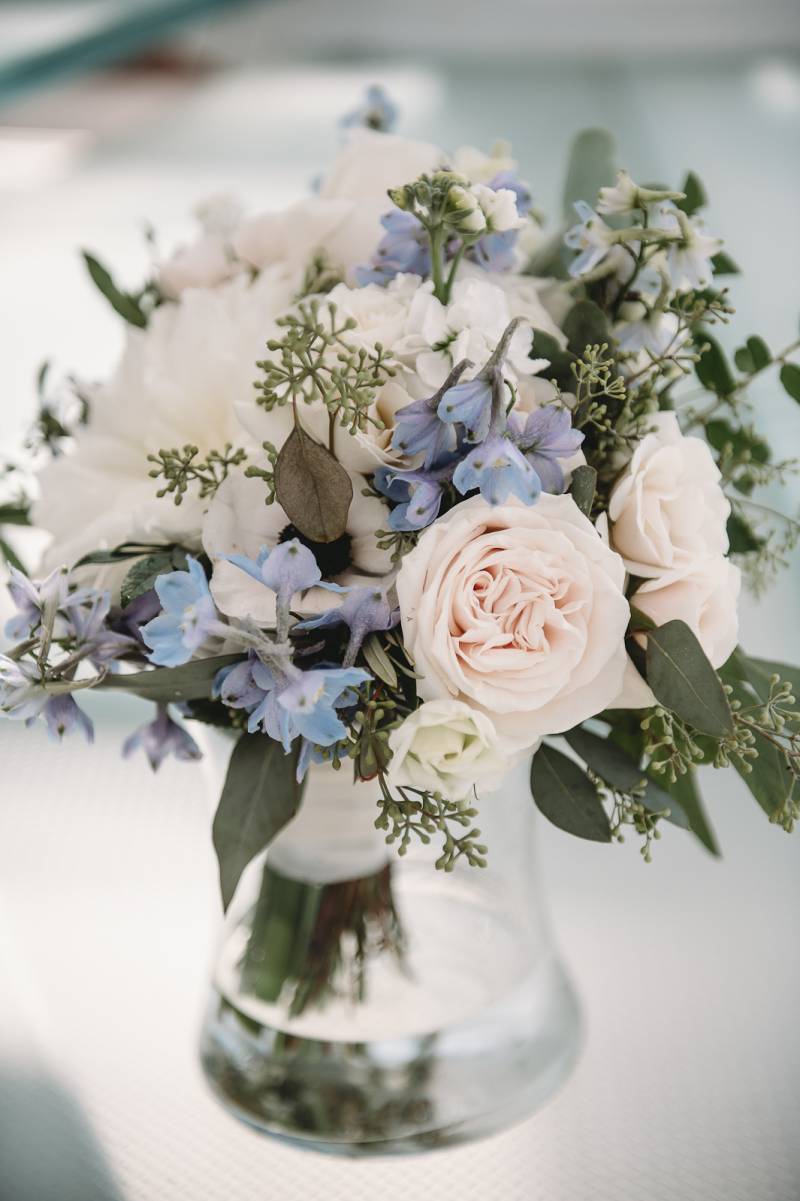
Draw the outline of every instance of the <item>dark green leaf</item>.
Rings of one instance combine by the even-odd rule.
[[[645,774],[635,759],[612,742],[578,726],[564,735],[569,745],[596,775],[612,786],[624,792],[629,792],[644,779]]]
[[[680,806],[688,821],[688,827],[712,855],[719,856],[720,852],[714,832],[708,820],[697,784],[694,772],[690,771],[676,779],[676,783],[666,783],[661,780],[661,785]]]
[[[610,336],[607,316],[599,306],[590,300],[581,300],[574,305],[565,318],[563,325],[563,331],[567,338],[569,350],[579,356],[583,354],[587,346],[610,342]]]
[[[231,758],[223,790],[213,823],[212,836],[218,860],[223,907],[227,909],[242,873],[249,862],[270,844],[275,837],[298,812],[303,787],[295,781],[296,754],[286,754],[281,744],[262,734],[245,734],[236,743]]]
[[[376,634],[372,633],[363,643],[362,652],[368,666],[374,675],[395,690],[398,686],[398,680],[396,671],[384,648],[381,644]]]
[[[19,570],[26,574],[26,568],[12,546],[5,539],[0,539],[0,558],[4,559],[7,563]]]
[[[579,766],[573,761],[546,744],[542,744],[534,755],[531,772],[531,787],[534,800],[540,811],[557,827],[576,836],[595,841],[608,842],[612,839],[610,825],[596,788]]]
[[[15,505],[8,504],[4,505],[0,505],[0,526],[9,524],[14,525],[22,525],[26,526],[30,525],[30,517],[29,510],[27,505]]]
[[[631,616],[629,626],[629,632],[637,632],[648,631],[656,628],[656,622],[632,603],[631,602],[630,607]]]
[[[748,760],[749,771],[734,756],[731,762],[764,812],[770,817],[782,804],[792,786],[792,777],[784,757],[776,747],[755,731],[758,758]],[[751,659],[738,647],[721,670],[721,676],[732,690],[732,696],[743,708],[752,707],[755,702],[763,703],[769,695],[771,677],[775,672],[792,683],[800,683],[800,673],[798,669],[768,661]]]
[[[725,251],[720,251],[711,260],[713,271],[715,275],[723,275],[740,274],[740,269],[733,259]]]
[[[83,251],[83,257],[92,280],[98,289],[120,316],[132,325],[142,328],[147,325],[147,318],[136,299],[129,294],[121,291],[116,285],[107,269],[90,253]]]
[[[749,350],[745,345],[735,350],[734,355],[734,362],[737,369],[744,374],[752,374],[755,370],[755,365]]]
[[[559,342],[551,334],[534,328],[531,352],[531,358],[546,358],[549,362],[549,367],[544,369],[541,373],[546,379],[555,379],[559,387],[565,391],[571,391],[575,385],[575,378],[571,370],[571,365],[575,360],[575,355],[570,351],[562,348]]]
[[[677,206],[690,217],[699,209],[706,206],[708,201],[704,186],[699,178],[694,172],[689,171],[680,189],[685,193],[685,199],[676,202]]]
[[[587,129],[578,134],[571,148],[563,196],[563,211],[565,219],[571,224],[577,219],[574,207],[576,201],[583,200],[594,209],[600,187],[613,185],[616,178],[616,145],[613,136],[605,129]]]
[[[673,712],[695,729],[719,739],[733,733],[733,721],[729,704],[720,680],[690,628],[683,621],[673,620],[649,633],[647,639],[646,668],[648,683],[662,705]]]
[[[800,701],[800,667],[793,665],[747,656],[751,671],[759,673],[763,681],[762,688],[766,689],[764,694],[768,696],[769,684],[769,677],[775,674],[779,675],[781,679],[791,684],[796,699]]]
[[[312,541],[327,543],[334,541],[346,532],[348,514],[353,495],[353,488],[349,475],[328,450],[310,437],[297,424],[281,449],[276,462],[274,475],[277,500],[297,529]]]
[[[772,360],[771,352],[765,341],[760,337],[756,335],[752,335],[747,340],[746,346],[754,365],[754,369],[757,371],[763,370]]]
[[[120,544],[114,548],[97,550],[84,556],[74,564],[74,568],[91,565],[113,564],[140,557],[151,552],[163,552],[173,549],[171,544],[155,544],[130,542]]]
[[[780,373],[780,381],[786,392],[795,400],[800,402],[800,366],[793,363],[785,363],[782,367]]]
[[[734,511],[730,513],[727,522],[727,532],[731,554],[748,554],[759,550],[765,545],[765,540],[757,534],[745,519]]]
[[[194,700],[209,697],[215,675],[221,668],[242,660],[242,655],[223,655],[192,661],[180,667],[162,667],[131,673],[108,673],[100,683],[99,687],[132,692],[148,700],[165,703]]]
[[[700,382],[708,389],[720,396],[729,396],[735,389],[736,383],[722,348],[706,331],[702,330],[695,337],[695,344],[698,349],[702,346],[706,346],[695,365],[695,372]]]
[[[710,445],[720,452],[727,448],[738,459],[751,459],[758,463],[767,463],[770,458],[770,447],[766,440],[752,428],[748,426],[734,426],[727,420],[718,418],[707,422],[705,433]]]
[[[585,516],[590,516],[596,488],[597,473],[594,468],[583,463],[573,470],[569,490],[576,505]]]
[[[158,576],[176,570],[185,570],[187,563],[186,552],[181,548],[176,547],[147,555],[138,560],[128,571],[121,585],[120,594],[121,605],[125,607],[142,595],[152,589]]]

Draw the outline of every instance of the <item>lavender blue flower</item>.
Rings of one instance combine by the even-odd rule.
[[[43,682],[40,669],[37,664],[24,660],[17,661],[5,656],[0,656],[0,711],[13,720],[24,720],[27,726],[34,724],[37,719],[42,718],[46,724],[51,737],[58,740],[77,729],[82,730],[89,742],[93,741],[93,727],[90,719],[80,708],[68,692],[53,696]]]
[[[492,404],[495,388],[503,385],[499,367],[492,367],[487,371],[483,371],[473,379],[459,383],[447,390],[441,398],[437,412],[441,421],[450,424],[458,423],[464,426],[468,442],[481,443],[488,435],[492,414]]]
[[[616,240],[615,232],[585,201],[576,201],[574,207],[581,220],[564,235],[564,242],[567,247],[581,251],[569,266],[569,274],[575,278],[587,274],[598,266]]]
[[[391,604],[384,589],[368,586],[349,588],[341,604],[314,618],[299,622],[295,629],[313,630],[345,624],[350,628],[350,638],[343,661],[345,667],[352,665],[366,635],[374,631],[384,631],[396,626],[400,618],[400,608]]]
[[[463,496],[477,488],[485,500],[492,505],[503,503],[511,493],[527,504],[534,504],[541,492],[541,484],[537,473],[525,457],[509,438],[501,435],[492,435],[483,444],[478,446],[456,467],[453,477],[453,484]]]
[[[94,739],[93,723],[77,703],[72,695],[67,693],[49,699],[43,707],[39,715],[45,720],[50,737],[55,741],[61,741],[64,736],[79,730],[84,734],[88,742],[92,743]],[[27,724],[32,724],[35,719],[30,717]]]
[[[288,713],[293,737],[298,733],[317,746],[329,746],[346,736],[346,727],[337,715],[336,710],[353,704],[355,699],[354,689],[371,678],[368,672],[351,667],[347,668],[321,668],[299,673],[299,677],[283,688],[278,698],[279,705]]]
[[[397,411],[395,417],[395,428],[391,442],[392,448],[410,457],[425,452],[424,465],[429,468],[446,456],[454,452],[457,444],[457,436],[453,424],[443,422],[437,411],[437,405],[431,402],[436,398],[427,398],[410,403]]]
[[[381,85],[372,85],[367,88],[365,97],[361,104],[342,118],[340,124],[342,128],[364,127],[382,132],[392,132],[396,125],[398,117],[398,108]]]
[[[431,265],[428,235],[420,222],[413,214],[395,208],[380,218],[386,233],[379,243],[370,264],[357,267],[354,273],[357,284],[362,287],[371,284],[385,285],[400,273],[416,274],[424,278],[430,274]]]
[[[162,606],[162,613],[142,627],[141,634],[150,651],[149,658],[155,664],[162,666],[178,666],[187,662],[209,636],[218,621],[215,607],[202,566],[196,559],[189,557],[187,561],[188,570],[171,572],[156,578],[155,589]]]
[[[203,757],[197,744],[185,729],[171,718],[166,705],[158,705],[156,719],[142,725],[124,741],[122,752],[123,757],[128,758],[140,748],[144,751],[152,769],[157,771],[164,759],[171,755],[181,761],[196,761]]]
[[[442,500],[442,480],[449,471],[400,470],[381,465],[376,471],[373,478],[375,488],[389,499],[398,502],[388,518],[389,528],[396,531],[419,530],[431,524],[438,515]]]
[[[509,415],[509,434],[534,469],[540,480],[543,491],[558,494],[564,491],[565,479],[559,460],[568,459],[578,451],[584,439],[584,434],[572,428],[570,415],[567,410],[555,405],[549,405],[527,415],[519,414],[512,411]]]
[[[272,549],[262,548],[256,560],[240,555],[226,556],[229,562],[239,567],[256,580],[275,592],[278,608],[288,607],[294,595],[320,583],[322,576],[312,551],[295,538],[279,544]]]

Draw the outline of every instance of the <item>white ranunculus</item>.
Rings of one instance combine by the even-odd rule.
[[[608,547],[569,496],[542,494],[533,507],[514,501],[491,507],[478,496],[461,503],[423,532],[416,547],[403,559],[397,582],[405,642],[420,676],[418,691],[423,700],[454,697],[492,717],[504,750],[512,752],[531,747],[542,735],[561,732],[602,711],[620,691],[627,661],[624,640],[630,610],[624,595],[625,570],[621,558]]]
[[[261,625],[270,626],[275,620],[275,593],[223,557],[238,554],[255,559],[263,548],[273,549],[290,520],[278,503],[265,504],[265,486],[262,480],[234,471],[220,487],[209,505],[203,524],[203,546],[213,565],[211,592],[220,611],[233,618],[249,618]],[[363,495],[364,478],[353,476],[353,497],[348,518],[349,554],[345,551],[345,566],[334,574],[325,573],[325,579],[347,586],[361,586],[385,581],[392,573],[391,553],[377,546],[377,532],[386,528],[388,514],[385,502],[376,497]],[[294,609],[305,616],[314,615],[340,603],[341,596],[316,586],[295,600]],[[325,571],[325,559],[319,555],[320,567]]]
[[[691,566],[710,557],[722,557],[728,549],[726,523],[731,508],[720,486],[720,475],[707,444],[699,438],[682,436],[675,413],[662,411],[650,419],[654,430],[642,439],[611,493],[608,512],[611,545],[622,556],[631,574],[650,578],[688,570]]]
[[[736,647],[738,639],[738,601],[741,585],[741,574],[738,568],[724,557],[719,556],[701,561],[682,574],[672,574],[648,580],[638,588],[630,602],[659,625],[678,619],[686,623],[696,636],[708,659],[715,668],[722,666]]]
[[[78,431],[73,451],[57,458],[40,473],[40,496],[34,507],[34,521],[53,535],[53,543],[45,558],[44,569],[75,562],[89,552],[133,540],[148,542],[178,541],[190,547],[198,546],[205,502],[200,502],[192,489],[179,507],[169,497],[157,498],[159,482],[148,477],[147,454],[190,443],[204,452],[226,445],[258,447],[244,437],[235,409],[251,402],[256,360],[264,356],[266,339],[277,332],[275,321],[290,305],[297,282],[277,267],[251,282],[243,276],[212,290],[188,290],[178,302],[157,308],[145,330],[130,329],[122,359],[111,379],[94,390],[89,426]],[[282,408],[271,415],[267,436],[279,446],[292,428],[291,411]]]
[[[477,788],[483,787],[487,792],[495,791],[510,766],[507,756],[499,750],[497,733],[492,722],[486,715],[455,699],[440,699],[426,702],[408,716],[390,735],[389,744],[392,754],[388,780],[396,787],[406,786],[440,793],[454,801],[464,801]]]

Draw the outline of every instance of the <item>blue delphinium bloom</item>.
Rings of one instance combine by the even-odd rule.
[[[482,442],[487,436],[492,416],[493,398],[499,368],[493,368],[488,372],[482,372],[473,379],[459,383],[444,392],[437,411],[441,422],[452,424],[458,423],[464,426],[467,440],[474,443]]]
[[[242,555],[226,556],[227,560],[276,593],[278,608],[287,607],[295,594],[319,584],[322,578],[321,571],[311,550],[295,538],[277,545],[273,549],[263,548],[255,560]]]
[[[124,741],[122,752],[123,757],[128,758],[139,749],[143,749],[152,769],[157,771],[164,759],[171,755],[181,761],[196,761],[203,757],[197,744],[187,731],[170,717],[167,705],[158,704],[156,719],[142,725]]]
[[[544,491],[557,494],[563,491],[565,483],[564,475],[559,460],[570,458],[580,448],[585,434],[572,428],[570,413],[565,409],[555,405],[549,405],[527,415],[511,413],[509,417],[509,431],[514,441],[538,475]]]
[[[149,659],[159,666],[178,666],[186,663],[205,641],[217,623],[216,611],[203,568],[196,559],[188,557],[186,571],[176,571],[156,577],[155,589],[162,606],[162,613],[142,627],[141,634],[150,651]]]
[[[398,117],[398,108],[381,85],[372,85],[367,88],[365,97],[361,104],[342,118],[340,124],[342,128],[363,127],[382,132],[390,132],[395,128]]]
[[[437,404],[432,404],[430,398],[412,402],[398,410],[395,416],[395,428],[391,442],[392,448],[409,457],[425,452],[424,465],[429,467],[456,449],[457,437],[453,424],[443,422],[437,411]]]
[[[485,500],[492,505],[503,503],[511,493],[527,504],[533,504],[541,492],[541,484],[537,473],[522,453],[507,437],[498,434],[489,436],[486,442],[478,446],[456,467],[453,477],[453,484],[463,496],[477,488]]]
[[[254,679],[253,671],[256,664],[260,663],[254,651],[249,651],[247,658],[238,663],[224,667],[216,674],[212,689],[212,697],[221,700],[228,707],[247,710],[252,709],[263,700],[265,689],[259,686]]]
[[[15,660],[0,654],[0,711],[12,720],[23,720],[29,726],[41,718],[46,724],[51,737],[58,740],[78,729],[84,733],[88,741],[93,741],[93,726],[91,721],[68,692],[54,696],[46,689],[39,665],[25,660]]]
[[[94,739],[94,730],[92,721],[77,703],[72,695],[67,693],[52,698],[46,702],[39,715],[46,723],[50,737],[55,741],[61,741],[64,736],[79,730],[83,733],[90,744]],[[28,724],[32,724],[34,719],[29,719]]]
[[[422,529],[431,524],[438,515],[442,501],[442,483],[443,471],[401,470],[382,465],[375,472],[373,482],[378,492],[397,503],[387,520],[389,528],[396,531],[409,531]]]
[[[317,617],[299,622],[295,629],[313,630],[345,624],[350,628],[350,638],[343,662],[346,667],[352,664],[367,634],[374,631],[384,631],[396,626],[400,617],[400,609],[390,603],[384,589],[367,586],[349,588],[342,603]]]
[[[598,266],[616,240],[615,231],[584,201],[578,201],[573,205],[581,221],[570,228],[564,236],[564,243],[567,247],[581,251],[569,265],[569,274],[575,278],[588,273]]]
[[[317,746],[330,746],[346,736],[346,727],[337,715],[336,710],[353,704],[355,699],[353,689],[371,678],[368,672],[351,667],[347,668],[319,668],[303,672],[279,692],[278,703],[289,715],[292,738],[298,733]]]
[[[427,233],[419,220],[413,214],[394,208],[380,219],[385,232],[370,263],[356,268],[354,274],[358,285],[376,284],[385,285],[399,274],[413,274],[426,278],[430,273],[431,266],[429,241]]]
[[[8,591],[18,613],[6,623],[5,630],[6,636],[11,639],[20,640],[37,635],[41,629],[43,614],[48,610],[55,615],[65,608],[68,600],[70,584],[69,574],[65,568],[58,568],[41,581],[32,580],[14,566],[8,565],[9,576]]]

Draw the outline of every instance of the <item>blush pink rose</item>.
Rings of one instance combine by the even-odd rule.
[[[624,640],[630,610],[624,595],[625,570],[621,558],[608,547],[569,495],[542,495],[531,508],[514,500],[492,508],[478,496],[458,505],[423,533],[416,547],[403,560],[397,582],[405,643],[421,676],[417,689],[424,700],[454,697],[491,716],[507,754],[532,747],[541,736],[565,731],[606,708],[620,694],[627,661]]]

